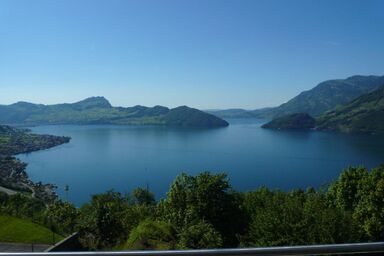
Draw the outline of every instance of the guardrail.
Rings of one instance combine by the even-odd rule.
[[[102,252],[55,252],[33,253],[0,253],[0,256],[81,256],[160,256],[244,256],[263,255],[268,256],[275,255],[273,256],[286,255],[316,255],[353,254],[376,253],[384,253],[384,242],[377,242],[375,243],[364,243],[344,244],[322,245],[298,246],[270,247],[250,248],[228,249],[188,250],[162,251],[124,251]]]

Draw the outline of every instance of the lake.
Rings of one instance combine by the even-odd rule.
[[[229,120],[231,125],[225,128],[211,129],[174,128],[145,126],[122,126],[104,125],[82,126],[67,125],[57,126],[42,126],[30,128],[36,133],[71,136],[71,142],[48,150],[19,155],[19,159],[28,163],[27,172],[34,182],[53,183],[57,185],[59,195],[65,199],[64,186],[69,185],[68,199],[77,205],[89,201],[92,194],[104,192],[110,189],[125,193],[139,186],[144,187],[148,185],[158,198],[164,197],[175,177],[182,172],[194,175],[202,171],[223,172],[227,173],[234,188],[241,191],[251,190],[263,186],[285,190],[295,188],[320,187],[327,184],[337,177],[345,167],[362,165],[372,168],[384,162],[384,136],[340,134],[310,131],[274,131],[261,128],[262,120],[247,119],[243,120]]]

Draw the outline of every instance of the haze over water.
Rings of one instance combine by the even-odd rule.
[[[255,189],[261,186],[285,190],[296,188],[319,187],[327,184],[339,175],[342,169],[352,165],[362,165],[372,168],[384,162],[384,136],[354,135],[318,132],[273,131],[260,128],[262,120],[247,119],[243,120],[230,120],[231,125],[227,128],[213,129],[174,128],[143,126],[117,126],[107,125],[77,126],[69,125],[32,127],[33,132],[38,133],[72,136],[71,142],[52,149],[17,156],[28,164],[27,171],[31,179],[36,182],[51,183],[58,185],[58,194],[65,199],[63,187],[69,185],[68,199],[78,205],[89,201],[92,194],[104,192],[111,189],[125,193],[139,186],[144,187],[148,184],[150,189],[159,198],[164,197],[175,177],[183,171],[194,175],[202,171],[224,172],[228,174],[234,189],[242,191]]]

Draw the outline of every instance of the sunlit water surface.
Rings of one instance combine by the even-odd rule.
[[[349,166],[363,165],[372,168],[384,162],[384,136],[352,135],[318,132],[276,131],[259,128],[263,120],[246,119],[248,120],[229,120],[231,124],[228,128],[210,129],[194,129],[139,126],[119,126],[107,125],[77,126],[69,125],[32,127],[33,132],[45,134],[63,135],[72,137],[71,142],[51,149],[17,156],[28,164],[27,171],[33,181],[57,184],[59,196],[65,198],[63,187],[69,185],[68,199],[78,205],[88,201],[91,195],[112,189],[125,193],[139,186],[143,187],[148,185],[158,198],[164,197],[175,177],[182,172],[194,175],[202,171],[223,172],[227,173],[234,188],[241,191],[251,190],[263,186],[285,190],[296,188],[319,187],[327,184],[338,176],[341,170]]]

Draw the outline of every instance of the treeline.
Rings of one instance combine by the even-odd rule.
[[[179,249],[266,246],[338,243],[374,241],[384,240],[384,165],[370,171],[362,167],[346,169],[328,188],[318,191],[311,188],[304,190],[298,189],[287,192],[262,187],[254,191],[240,192],[233,190],[226,175],[205,172],[193,177],[183,173],[177,177],[171,186],[166,198],[156,202],[152,193],[146,189],[138,188],[128,195],[122,195],[118,192],[112,191],[93,196],[90,202],[78,208],[67,202],[59,201],[47,206],[33,199],[20,195],[8,196],[0,193],[0,210],[4,213],[33,219],[64,235],[79,230],[82,244],[91,250],[104,249]]]

